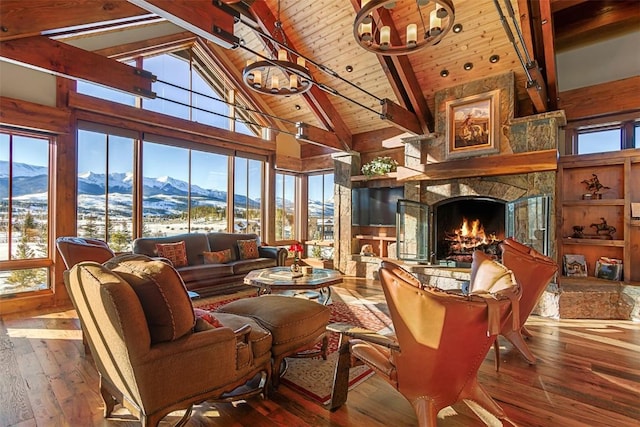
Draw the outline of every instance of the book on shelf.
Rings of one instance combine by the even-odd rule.
[[[578,254],[565,254],[563,257],[563,264],[564,272],[565,276],[572,277],[587,277],[587,267],[586,260],[584,255]]]
[[[617,281],[621,280],[622,275],[622,271],[623,265],[622,260],[613,258],[604,257],[600,257],[596,262],[595,269],[595,276],[598,278],[610,280]]]

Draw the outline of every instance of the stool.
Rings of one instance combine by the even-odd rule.
[[[272,384],[274,388],[278,388],[281,369],[285,357],[310,357],[321,356],[325,361],[327,357],[328,338],[326,334],[326,327],[329,321],[330,309],[313,301],[276,295],[264,295],[259,297],[245,298],[231,302],[217,309],[215,313],[228,313],[252,318],[260,325],[271,332],[272,338],[271,354],[272,358]],[[301,352],[312,348],[322,339],[322,345],[320,350],[316,352]]]

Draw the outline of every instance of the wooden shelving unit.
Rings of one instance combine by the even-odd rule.
[[[625,283],[636,284],[640,281],[640,220],[631,218],[631,203],[640,203],[640,149],[631,149],[617,152],[597,154],[566,156],[559,158],[558,170],[556,210],[557,228],[557,255],[558,263],[561,267],[564,254],[582,254],[586,258],[589,278],[580,280],[586,283],[595,279],[595,263],[601,256],[623,260],[623,279]],[[595,173],[600,182],[609,188],[603,189],[601,199],[584,200],[583,195],[588,192],[582,181],[592,178]],[[616,227],[611,239],[602,236],[598,236],[595,225],[601,223],[603,218],[609,226]],[[583,226],[584,238],[575,238],[574,226]]]

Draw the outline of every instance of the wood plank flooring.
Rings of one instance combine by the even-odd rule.
[[[527,325],[534,337],[528,343],[539,360],[535,366],[529,366],[507,341],[501,341],[503,363],[499,374],[494,371],[493,351],[488,354],[479,374],[480,382],[498,402],[513,421],[522,426],[640,426],[640,324],[628,321],[580,320],[555,320],[531,317]],[[91,358],[84,356],[78,321],[73,310],[59,310],[0,317],[0,426],[138,426],[139,422],[106,420],[102,416],[102,405],[98,391],[98,377]],[[371,427],[416,425],[416,418],[408,402],[381,379],[374,376],[350,392],[346,405],[333,414],[322,406],[305,398],[283,385],[267,400],[257,398],[233,404],[204,404],[197,407],[188,425],[205,427],[216,426],[364,426]],[[439,412],[439,426],[474,426],[485,425],[463,403]],[[379,303],[385,300],[377,283],[360,279],[347,279],[343,285]],[[171,414],[162,423],[162,427],[171,425],[179,419],[179,414]]]

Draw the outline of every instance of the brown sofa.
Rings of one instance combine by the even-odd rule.
[[[257,269],[284,265],[287,255],[287,249],[270,246],[261,246],[257,234],[249,234],[212,232],[210,233],[192,233],[163,237],[145,237],[136,239],[133,243],[133,253],[154,257],[158,256],[156,244],[185,242],[188,265],[176,268],[183,280],[188,290],[204,295],[221,294],[236,290],[242,286],[243,279],[248,272]],[[237,240],[258,239],[259,258],[241,260],[238,250]],[[219,251],[231,248],[232,260],[222,264],[206,264],[202,253]]]

